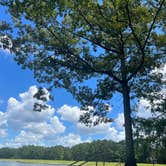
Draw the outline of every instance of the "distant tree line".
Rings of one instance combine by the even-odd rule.
[[[4,158],[35,159],[45,159],[60,160],[91,161],[109,161],[113,162],[115,161],[119,161],[123,162],[125,159],[125,145],[124,141],[118,142],[118,143],[111,141],[103,140],[101,141],[97,140],[99,141],[94,141],[90,143],[82,143],[74,146],[70,148],[69,147],[57,146],[52,147],[32,146],[34,145],[19,147],[21,148],[1,148],[0,151],[0,158]],[[138,139],[140,140],[136,140],[135,146],[135,150],[137,162],[146,162],[150,163],[154,159],[159,163],[166,163],[166,149],[164,145],[163,146],[159,145],[154,150],[154,148],[151,143],[147,140],[146,139],[142,140]]]

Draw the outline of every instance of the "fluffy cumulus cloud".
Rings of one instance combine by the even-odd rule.
[[[28,131],[28,132],[21,130],[19,134],[13,139],[12,138],[9,142],[8,140],[4,145],[4,147],[19,147],[25,145],[42,145],[43,143],[42,139],[42,135]]]
[[[123,113],[119,113],[116,119],[115,120],[116,126],[119,128],[117,129],[123,130],[124,126],[124,114]]]
[[[110,125],[107,131],[105,138],[106,139],[110,140],[110,139],[116,142],[118,142],[125,139],[124,123],[124,114],[122,113],[118,113],[117,117],[114,119],[114,126]]]
[[[87,127],[86,125],[79,122],[79,119],[80,115],[84,113],[84,112],[79,109],[79,107],[74,106],[74,107],[66,105],[62,106],[62,107],[58,109],[58,113],[61,115],[61,119],[69,122],[73,123],[73,124],[76,128],[79,133],[84,134],[97,134],[105,132],[108,130],[110,124],[108,124],[102,123],[96,126],[91,127]]]
[[[20,99],[21,100],[18,100],[12,97],[8,100],[8,104],[6,112],[0,112],[0,135],[1,137],[6,135],[7,128],[14,131],[19,134],[9,142],[11,143],[7,143],[4,145],[15,146],[13,147],[18,146],[30,144],[41,144],[45,142],[47,139],[47,141],[51,140],[56,136],[61,134],[65,132],[66,127],[61,123],[57,116],[55,116],[55,110],[49,105],[47,105],[48,107],[40,112],[34,112],[33,109],[34,103],[38,101],[38,100],[33,97],[34,95],[37,91],[38,90],[36,86],[31,86],[27,92],[22,93],[19,95]],[[39,102],[42,104],[42,101]]]
[[[0,137],[2,138],[6,137],[7,133],[5,129],[0,129]]]
[[[124,139],[124,126],[123,128],[124,120],[123,115],[122,113],[118,114],[117,118],[114,119],[115,124],[113,128],[112,123],[100,123],[100,124],[95,126],[89,127],[84,124],[80,123],[79,120],[80,115],[84,113],[84,112],[79,109],[79,107],[74,107],[66,105],[65,105],[58,109],[58,113],[61,115],[61,119],[65,121],[67,121],[73,124],[76,129],[77,133],[78,133],[81,135],[87,135],[92,136],[102,134],[106,136],[102,138],[105,139],[111,139],[115,141],[119,141]],[[94,119],[96,118],[94,117],[93,117]]]
[[[28,91],[29,92],[22,93],[18,96],[20,96],[20,101],[19,101],[14,98],[10,98],[8,102],[7,113],[6,111],[7,121],[8,125],[12,128],[16,130],[23,130],[30,131],[35,133],[46,134],[49,132],[52,134],[56,134],[64,132],[65,128],[56,116],[54,116],[55,110],[49,105],[48,104],[48,108],[41,111],[42,112],[37,112],[33,111],[33,108],[34,104],[37,100],[33,97],[34,95],[37,91],[37,87],[35,86],[31,86]]]
[[[5,137],[7,134],[6,128],[7,126],[7,121],[4,113],[0,111],[0,137]]]
[[[114,127],[110,127],[106,136],[105,139],[112,140],[116,142],[118,142],[125,139],[125,133],[124,129],[120,131],[119,131]]]
[[[139,100],[139,101],[137,109],[137,111],[138,109],[137,116],[143,118],[147,118],[145,119],[152,117],[151,106],[150,102],[146,99],[142,98]]]
[[[85,111],[81,111],[79,107],[75,106],[64,105],[55,111],[53,107],[46,102],[40,101],[41,104],[47,104],[47,109],[45,109],[40,112],[34,112],[33,109],[34,103],[39,101],[33,97],[38,90],[36,86],[31,86],[28,91],[20,94],[18,99],[12,97],[8,99],[7,107],[6,111],[0,112],[0,135],[1,141],[3,138],[3,144],[0,145],[1,147],[6,146],[13,147],[17,147],[25,145],[42,145],[51,146],[55,145],[72,146],[84,142],[89,142],[93,140],[97,136],[101,134],[104,139],[111,139],[115,141],[119,141],[124,139],[123,116],[122,114],[119,114],[115,120],[115,124],[113,127],[113,123],[101,123],[97,126],[87,127],[86,125],[79,122],[79,117]],[[49,99],[49,92],[44,88],[45,94],[45,98]],[[14,135],[10,133],[15,133]]]
[[[7,122],[5,117],[5,113],[4,113],[0,111],[0,127],[3,127],[1,128],[5,127]]]
[[[95,126],[93,126],[89,127],[84,124],[80,123],[76,123],[78,124],[76,125],[78,130],[81,134],[87,134],[91,135],[98,134],[102,134],[107,133],[108,129],[109,131],[110,123],[101,123]]]
[[[61,115],[61,120],[63,120],[68,121],[73,123],[77,123],[79,120],[80,115],[82,114],[79,108],[80,107],[74,106],[74,107],[66,105],[64,105],[60,108],[59,108],[57,112]]]
[[[53,142],[55,143],[53,144],[57,144],[57,142],[61,145],[68,147],[70,147],[80,143],[87,142],[91,142],[91,139],[90,138],[83,141],[81,138],[82,137],[78,134],[70,133],[69,134],[59,137],[55,138]]]

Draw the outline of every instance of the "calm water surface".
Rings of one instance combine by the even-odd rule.
[[[6,161],[0,161],[0,166],[51,166],[50,164],[32,164],[32,163],[21,163],[21,162],[6,162]],[[62,165],[56,165],[56,166],[62,166]],[[53,166],[53,165],[52,165]],[[55,166],[55,165],[54,165]],[[64,165],[63,166],[64,166]]]

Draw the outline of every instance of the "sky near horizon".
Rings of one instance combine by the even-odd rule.
[[[68,93],[63,89],[57,89],[53,90],[52,94],[54,97],[54,101],[47,101],[48,109],[38,112],[33,112],[33,105],[35,101],[33,95],[37,92],[37,88],[41,85],[35,81],[33,77],[33,73],[28,70],[22,70],[20,66],[17,65],[9,51],[7,50],[0,49],[0,147],[19,147],[25,145],[31,145],[54,146],[56,145],[71,146],[84,142],[89,142],[93,140],[102,139],[106,139],[115,141],[119,141],[124,139],[124,125],[122,103],[122,99],[120,95],[115,95],[111,101],[110,112],[110,116],[115,119],[113,123],[102,123],[97,126],[89,128],[82,124],[78,121],[81,114],[78,102],[73,99],[72,95]],[[142,100],[142,104],[140,106],[140,110],[139,115],[143,117],[147,117],[151,116],[149,110],[145,111],[145,107],[149,104],[147,100]],[[0,8],[1,11],[0,20],[1,21],[9,18],[2,8]],[[166,70],[166,66],[164,69]]]

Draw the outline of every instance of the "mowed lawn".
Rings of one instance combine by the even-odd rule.
[[[68,165],[74,162],[74,161],[58,160],[42,160],[26,159],[0,159],[0,161],[11,161],[11,162],[13,161],[18,162],[33,163],[49,164],[57,164]],[[124,164],[125,163],[111,162],[105,162],[105,166],[123,166]],[[96,162],[87,162],[87,163],[82,166],[96,166]],[[138,163],[137,165],[140,166],[153,166],[153,164]],[[154,164],[154,166],[166,166],[166,164]],[[84,162],[85,161],[81,161],[77,163],[73,166],[81,165],[80,164]],[[103,162],[98,162],[98,166],[103,166]]]

